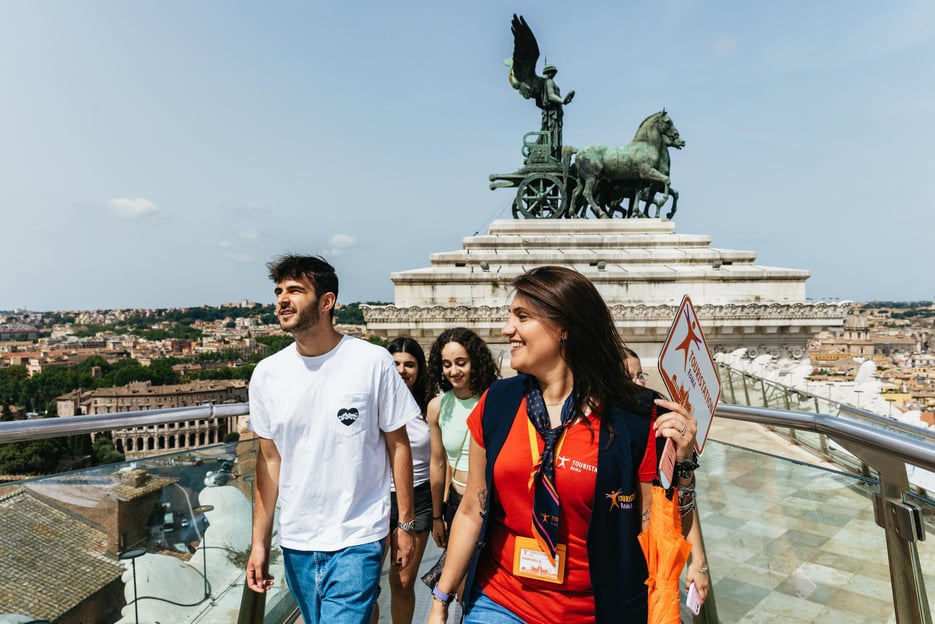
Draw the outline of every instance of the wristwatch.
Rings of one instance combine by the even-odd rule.
[[[397,522],[397,528],[410,533],[414,532],[415,524],[415,519],[405,522]]]

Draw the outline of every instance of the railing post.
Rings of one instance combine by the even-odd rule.
[[[920,514],[917,523],[910,507],[903,502],[904,494],[909,491],[909,483],[904,461],[849,440],[839,440],[841,444],[856,456],[877,470],[879,477],[880,490],[874,501],[874,513],[876,522],[885,532],[890,578],[897,624],[932,624],[932,617],[926,594],[916,541],[924,538],[924,528]]]
[[[729,386],[731,394],[731,402],[735,404],[737,403],[736,396],[735,385],[735,381],[736,375],[733,369],[728,367],[728,378],[730,382]]]
[[[731,367],[727,370],[730,371],[728,378],[730,381],[730,397],[731,403],[737,403],[737,387],[733,384],[737,384],[737,375]]]

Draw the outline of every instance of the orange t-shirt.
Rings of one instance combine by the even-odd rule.
[[[561,505],[558,538],[566,547],[565,579],[561,584],[514,576],[512,572],[516,536],[531,537],[533,492],[528,488],[533,462],[530,444],[526,403],[524,398],[494,466],[494,483],[488,523],[487,543],[478,565],[477,580],[484,593],[493,601],[507,607],[524,621],[532,623],[589,623],[594,621],[594,600],[589,571],[587,548],[587,535],[594,499],[600,430],[598,414],[593,412],[568,428],[561,447],[555,455],[555,482]],[[486,393],[468,418],[468,426],[475,442],[483,447],[482,420]],[[654,436],[651,429],[647,446],[654,448]],[[536,434],[540,455],[544,445],[540,436]],[[642,468],[640,478],[645,481]]]
[[[532,472],[532,452],[529,446],[529,416],[524,398],[497,458],[493,473],[494,484],[487,530],[487,545],[478,563],[477,582],[489,599],[508,608],[525,622],[549,624],[555,622],[582,623],[594,621],[594,598],[588,561],[587,538],[594,498],[600,430],[599,412],[593,412],[569,427],[561,447],[555,454],[555,484],[561,504],[558,532],[559,543],[565,545],[567,558],[563,583],[552,583],[513,575],[513,557],[516,537],[532,537],[532,492],[529,488],[529,478]],[[639,475],[640,481],[651,482],[656,475],[656,449],[654,432],[651,426]],[[487,396],[485,392],[468,418],[468,427],[475,442],[484,447],[482,420]],[[544,443],[537,432],[536,437],[541,455]]]
[[[639,480],[644,483],[652,483],[657,476],[657,470],[658,460],[655,441],[655,432],[653,427],[656,417],[656,408],[653,406],[649,434],[649,438],[644,456],[638,472]]]

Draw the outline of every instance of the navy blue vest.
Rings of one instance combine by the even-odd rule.
[[[645,581],[648,575],[645,560],[637,538],[641,528],[641,515],[638,503],[639,483],[638,470],[645,452],[650,423],[649,417],[637,415],[613,404],[605,417],[613,433],[613,441],[607,426],[600,427],[598,461],[592,516],[588,530],[587,543],[590,573],[595,602],[595,622],[645,624],[647,619],[648,595]],[[471,593],[478,559],[486,543],[487,522],[493,489],[493,471],[496,459],[514,422],[525,391],[526,375],[495,382],[488,390],[482,420],[486,461],[486,479],[488,494],[481,532],[468,571],[465,584],[465,611],[469,610]],[[653,396],[649,390],[639,397],[648,414]],[[632,504],[628,506],[627,501],[632,494]],[[657,444],[657,455],[661,450],[661,445]]]

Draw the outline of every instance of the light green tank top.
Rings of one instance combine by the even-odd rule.
[[[439,423],[442,435],[443,444],[446,452],[448,462],[455,470],[468,471],[470,436],[467,427],[467,418],[479,400],[479,396],[473,396],[467,399],[458,399],[451,390],[441,394],[440,400]],[[457,481],[460,486],[465,485]]]

